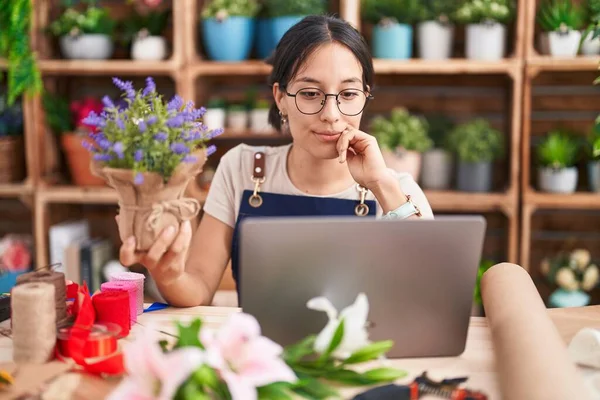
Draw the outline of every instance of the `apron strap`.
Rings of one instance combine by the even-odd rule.
[[[252,180],[255,184],[253,194],[249,198],[249,203],[251,207],[257,208],[261,206],[263,202],[262,196],[259,195],[260,190],[260,186],[265,180],[265,165],[266,165],[264,152],[259,151],[254,153],[254,163],[253,167]]]

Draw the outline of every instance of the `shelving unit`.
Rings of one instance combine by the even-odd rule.
[[[438,79],[450,81],[459,76],[480,79],[506,79],[506,109],[508,116],[505,123],[509,146],[506,164],[506,184],[498,191],[491,193],[465,193],[453,191],[425,191],[435,213],[492,213],[506,217],[506,261],[519,262],[519,225],[522,199],[527,205],[528,196],[521,196],[523,178],[520,174],[524,153],[521,149],[530,144],[522,142],[523,119],[528,117],[523,112],[532,87],[526,87],[533,71],[553,68],[567,71],[579,68],[593,69],[593,60],[578,60],[571,62],[559,62],[530,53],[531,18],[529,14],[534,0],[520,0],[518,6],[512,50],[506,59],[496,62],[484,62],[456,58],[439,62],[426,61],[416,58],[405,61],[375,59],[374,64],[376,74],[384,80],[399,79],[415,79],[418,85],[419,79]],[[223,78],[261,80],[269,74],[271,67],[261,60],[250,60],[238,63],[215,62],[203,59],[196,19],[203,0],[177,0],[173,2],[173,44],[171,58],[161,62],[142,62],[120,59],[104,61],[85,61],[56,59],[50,51],[51,47],[40,28],[49,24],[51,7],[58,3],[54,0],[42,0],[35,5],[36,25],[33,42],[40,56],[40,68],[44,77],[111,76],[166,76],[173,80],[178,94],[201,105],[208,92],[206,88],[210,81]],[[39,97],[26,100],[29,107],[26,134],[28,144],[28,184],[0,186],[0,196],[19,196],[23,193],[35,195],[34,210],[37,265],[46,265],[48,261],[47,236],[50,204],[116,204],[116,196],[111,189],[100,187],[53,186],[42,177],[42,167],[45,131],[43,114]],[[215,139],[218,143],[241,141],[284,141],[289,139],[277,134],[254,135],[249,132],[229,133]],[[360,29],[361,21],[358,0],[339,0],[334,7],[339,7],[339,15]],[[202,200],[205,193],[194,190]],[[0,69],[5,64],[0,59]],[[477,112],[477,105],[472,107]]]
[[[546,193],[536,190],[532,182],[532,168],[535,164],[532,158],[532,146],[535,135],[540,133],[539,129],[547,126],[538,124],[538,133],[533,129],[534,111],[535,81],[545,77],[544,83],[554,79],[560,84],[566,82],[568,74],[578,73],[585,74],[583,81],[587,82],[588,74],[592,77],[595,72],[600,73],[600,56],[578,56],[574,58],[559,58],[540,54],[535,45],[538,33],[535,21],[537,7],[540,1],[530,0],[527,4],[525,42],[525,69],[523,89],[523,115],[521,163],[522,167],[521,180],[521,231],[520,264],[534,276],[539,276],[537,265],[532,263],[532,242],[534,235],[534,228],[533,223],[535,212],[545,212],[544,217],[552,221],[555,217],[550,212],[560,213],[566,211],[575,213],[600,211],[600,193],[594,193],[580,186],[577,192],[573,194],[560,194]],[[583,100],[576,104],[569,104],[569,99],[564,99],[565,107],[569,107],[570,112],[573,108],[580,107],[575,111],[583,114],[587,112],[593,113],[595,103],[596,116],[600,111],[598,107],[598,94],[588,93],[591,99],[587,102]],[[581,119],[576,121],[569,121],[570,125],[565,121],[551,123],[557,126],[563,123],[567,126],[578,129],[587,124],[592,125],[593,119],[586,121]],[[593,91],[592,80],[590,79],[588,89]],[[555,107],[548,99],[545,104],[550,107]],[[557,118],[560,119],[561,112],[556,109]],[[567,95],[574,97],[577,95],[568,92]],[[591,107],[585,107],[588,102]]]

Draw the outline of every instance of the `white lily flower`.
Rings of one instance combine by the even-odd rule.
[[[346,359],[354,352],[370,343],[367,330],[367,319],[369,308],[367,296],[363,293],[360,293],[353,304],[343,309],[339,316],[337,311],[330,301],[324,297],[317,297],[312,299],[307,302],[307,308],[318,311],[322,311],[326,313],[329,319],[328,323],[318,335],[314,344],[314,349],[319,353],[325,352],[329,346],[334,336],[336,330],[341,320],[344,319],[344,334],[339,346],[333,351],[332,356],[338,359]]]

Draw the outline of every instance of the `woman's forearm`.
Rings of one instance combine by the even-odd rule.
[[[166,284],[158,280],[155,282],[159,291],[168,304],[175,307],[184,307],[203,306],[210,305],[213,295],[205,283],[197,276],[193,275],[186,271],[176,280]]]

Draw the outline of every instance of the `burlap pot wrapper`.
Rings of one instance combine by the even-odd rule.
[[[169,226],[174,226],[178,233],[181,222],[191,219],[198,215],[201,207],[197,199],[183,197],[184,192],[190,181],[201,172],[207,159],[206,152],[202,150],[193,153],[197,160],[195,163],[189,162],[182,162],[175,170],[169,180],[165,183],[162,176],[154,172],[143,173],[144,181],[140,184],[134,183],[136,173],[132,170],[104,167],[98,163],[92,163],[92,169],[95,174],[105,179],[109,185],[117,191],[119,210],[118,227],[121,240],[124,241],[134,235],[136,239],[136,251],[147,251],[154,243],[163,230]]]

